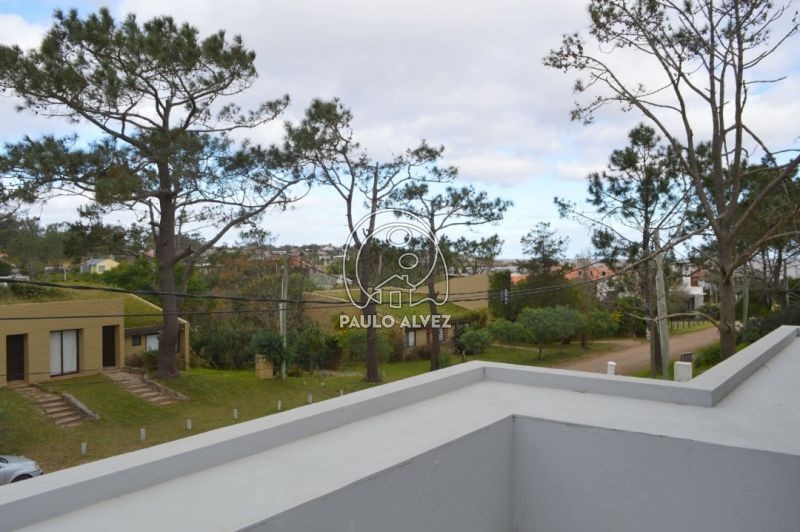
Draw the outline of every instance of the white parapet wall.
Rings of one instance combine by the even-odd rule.
[[[39,530],[236,530],[243,529],[323,531],[483,530],[592,530],[620,532],[646,530],[800,531],[800,391],[800,344],[797,327],[783,327],[690,382],[674,382],[489,363],[472,362],[69,469],[0,488],[0,531],[34,525]]]

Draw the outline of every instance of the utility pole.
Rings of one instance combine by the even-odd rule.
[[[283,341],[284,355],[281,361],[281,378],[286,379],[286,359],[287,337],[288,289],[288,258],[282,268],[281,300],[279,304],[280,328],[280,332]]]
[[[663,254],[660,242],[660,237],[659,230],[655,229],[653,239],[656,253],[655,257],[656,269],[657,320],[661,353],[662,371],[662,376],[666,379],[669,374],[669,348],[667,311],[666,294],[663,263]]]

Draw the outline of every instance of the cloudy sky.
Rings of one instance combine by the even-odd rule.
[[[288,93],[293,100],[285,119],[297,119],[312,99],[338,97],[354,112],[357,137],[377,158],[415,145],[423,138],[446,147],[446,162],[460,167],[460,180],[516,203],[502,223],[475,231],[486,236],[497,231],[505,241],[503,257],[520,257],[519,237],[540,221],[548,221],[571,240],[570,255],[589,251],[588,230],[559,218],[552,200],[556,195],[582,201],[585,196],[585,175],[602,169],[611,150],[626,144],[626,133],[641,117],[612,108],[600,114],[590,127],[569,121],[574,77],[542,67],[542,57],[559,43],[561,33],[584,29],[588,23],[583,0],[549,2],[522,0],[469,1],[465,0],[281,0],[169,0],[125,0],[116,2],[0,0],[0,42],[34,47],[49,24],[54,9],[76,7],[83,14],[107,4],[117,17],[132,12],[142,19],[165,14],[193,24],[205,34],[222,29],[242,36],[247,47],[256,50],[259,82],[242,101],[246,104]],[[790,75],[782,84],[765,87],[753,95],[749,116],[769,142],[784,148],[798,143],[800,107],[800,62],[796,39],[764,65],[764,71]],[[343,243],[346,237],[342,204],[328,191],[316,190],[289,212],[271,215],[263,223],[283,243]],[[0,97],[0,142],[16,141],[24,135],[75,132],[76,126],[14,112],[13,98]],[[48,223],[75,218],[75,200],[65,198],[30,210]],[[614,59],[629,79],[648,78],[647,67],[616,53]],[[251,133],[258,142],[269,143],[280,139],[280,122]],[[91,136],[91,130],[77,126],[77,132]]]

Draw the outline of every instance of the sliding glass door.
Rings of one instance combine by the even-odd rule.
[[[78,372],[78,330],[65,330],[63,331],[55,331],[50,333],[50,375],[60,375]]]

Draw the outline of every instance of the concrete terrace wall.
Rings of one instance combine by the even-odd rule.
[[[363,531],[402,532],[408,531],[469,532],[503,531],[512,529],[512,419],[510,417],[368,478],[255,525],[250,529],[274,532],[322,532],[356,530]]]
[[[694,441],[515,417],[514,430],[514,530],[521,532],[552,532],[590,530],[597,532],[621,532],[724,531],[728,532],[791,531],[800,528],[800,459],[796,456],[710,444]]]
[[[131,509],[153,498],[171,502],[147,513],[153,529],[185,521],[190,513],[207,530],[212,517],[225,528],[263,527],[269,530],[602,530],[665,530],[800,531],[800,431],[800,396],[795,385],[800,374],[800,344],[797,327],[782,327],[695,380],[679,383],[498,364],[472,362],[47,475],[0,489],[0,532],[34,524],[61,531],[65,520],[76,526],[103,522],[128,504],[126,530],[146,529]],[[351,453],[354,447],[361,449],[348,468],[324,456]],[[254,463],[264,479],[249,485],[242,477],[254,478]],[[228,509],[236,499],[243,502],[237,515]],[[748,377],[752,377],[723,401],[722,397]],[[226,504],[211,504],[216,492]],[[278,463],[284,464],[283,474],[273,474]],[[227,478],[232,469],[242,476]],[[271,492],[277,504],[268,505]]]

